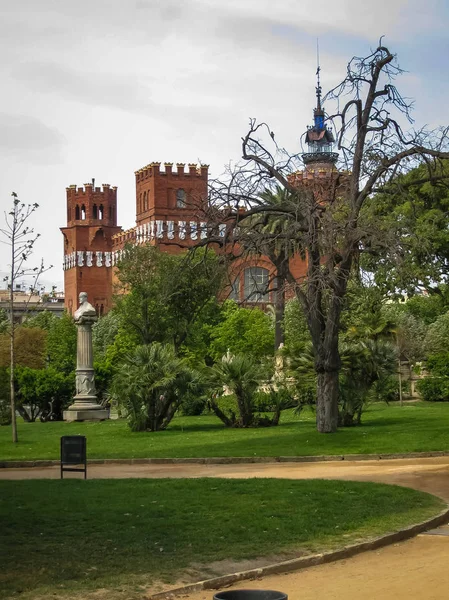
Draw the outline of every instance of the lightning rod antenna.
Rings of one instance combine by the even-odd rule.
[[[317,37],[317,45],[316,49],[317,53],[317,69],[316,73],[317,79],[316,93],[317,99],[317,109],[321,111],[321,95],[322,89],[320,83],[320,74],[321,66],[320,68],[319,46],[319,40]]]

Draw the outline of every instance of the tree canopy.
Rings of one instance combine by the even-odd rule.
[[[395,177],[374,196],[373,201],[366,205],[363,215],[366,228],[374,232],[367,241],[363,266],[374,273],[375,282],[391,294],[405,292],[410,295],[421,289],[440,294],[446,292],[445,282],[449,273],[449,162],[428,161],[423,159],[423,163],[408,172]]]
[[[226,301],[222,309],[222,321],[213,327],[211,332],[210,353],[215,361],[220,361],[222,357],[228,350],[233,354],[240,354],[249,355],[255,358],[260,358],[272,355],[274,348],[274,324],[270,316],[258,308],[246,308],[238,307],[234,301]]]
[[[153,342],[172,343],[177,352],[186,341],[195,323],[206,306],[215,299],[221,287],[224,271],[219,258],[213,251],[199,250],[194,253],[175,255],[160,251],[157,247],[147,246],[130,246],[126,248],[125,255],[118,265],[117,276],[120,284],[115,297],[115,309],[125,327],[133,331],[141,344],[149,344]]]

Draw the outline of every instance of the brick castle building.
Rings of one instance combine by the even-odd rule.
[[[172,163],[153,162],[135,172],[136,198],[136,225],[125,232],[117,223],[117,188],[106,184],[96,188],[94,180],[81,187],[71,186],[67,188],[67,225],[61,229],[64,237],[64,268],[65,306],[70,315],[77,309],[79,292],[85,291],[100,316],[107,313],[112,307],[114,268],[126,243],[138,244],[149,243],[159,246],[163,252],[179,253],[209,236],[204,218],[208,204],[208,165],[177,163],[175,169]],[[292,174],[291,179],[297,186],[308,186],[318,183],[331,187],[338,181],[338,172],[335,166],[338,155],[332,151],[334,136],[325,124],[324,112],[321,106],[321,89],[318,81],[317,92],[317,106],[314,111],[314,124],[305,132],[308,151],[302,156],[305,167],[303,171]],[[232,267],[230,296],[236,300],[266,304],[274,301],[274,293],[268,290],[269,284],[276,276],[274,265],[263,255],[236,262]],[[298,256],[294,256],[290,261],[290,268],[296,279],[306,276],[307,263]],[[218,225],[218,235],[225,237],[226,225]]]

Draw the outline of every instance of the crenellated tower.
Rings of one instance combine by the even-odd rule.
[[[96,307],[99,315],[107,313],[111,306],[112,288],[112,236],[120,231],[121,227],[117,226],[117,188],[104,183],[101,187],[95,187],[95,180],[81,187],[73,185],[66,188],[67,204],[67,225],[61,229],[64,237],[64,272],[65,306],[69,314],[73,314],[78,305],[78,296],[81,291],[87,292],[90,303]]]
[[[153,162],[135,172],[136,194],[136,226],[115,236],[113,242],[113,252],[120,252],[126,243],[148,243],[160,245],[167,252],[178,253],[187,248],[206,235],[206,226],[205,217],[208,205],[208,165],[189,163],[187,169],[185,163],[177,163],[175,170],[172,163],[165,163],[163,169],[160,162]]]
[[[175,170],[172,163],[165,163],[162,171],[161,163],[153,162],[135,172],[136,188],[136,225],[158,219],[167,220],[184,215],[194,216],[204,212],[207,201],[208,166],[191,163],[186,171],[184,163],[177,163]]]

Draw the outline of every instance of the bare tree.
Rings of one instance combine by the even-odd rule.
[[[15,334],[16,324],[14,320],[14,293],[17,277],[32,276],[32,284],[30,288],[30,299],[32,293],[37,287],[37,283],[41,274],[46,270],[42,261],[39,267],[29,268],[24,265],[33,252],[34,244],[41,234],[35,234],[33,229],[27,225],[28,220],[38,207],[37,203],[26,205],[21,203],[16,193],[12,192],[13,200],[11,211],[5,214],[5,225],[0,231],[4,239],[0,241],[10,247],[10,265],[9,275],[5,278],[9,286],[9,324],[10,346],[10,391],[12,434],[12,439],[14,443],[18,442],[15,397],[14,375],[15,367]]]
[[[376,191],[423,162],[429,164],[429,180],[433,170],[430,165],[448,158],[448,128],[431,131],[411,129],[408,133],[403,129],[404,123],[411,127],[410,105],[400,94],[393,83],[401,71],[395,56],[385,47],[380,45],[368,57],[355,57],[349,62],[345,79],[323,99],[337,107],[333,115],[326,116],[321,105],[321,87],[317,87],[318,106],[315,110],[315,126],[306,133],[312,152],[292,155],[279,147],[268,125],[251,120],[250,129],[242,141],[243,163],[228,170],[226,179],[212,182],[210,222],[227,224],[226,230],[211,235],[208,241],[228,247],[234,243],[234,256],[241,258],[249,254],[263,254],[269,257],[288,286],[294,291],[304,310],[312,340],[317,378],[317,430],[324,433],[335,432],[338,424],[339,375],[341,364],[338,347],[340,318],[348,281],[358,264],[359,255],[373,240],[376,233],[363,219],[363,208],[371,202]],[[292,251],[305,259],[307,267],[304,276],[298,276],[293,266]],[[268,202],[266,191],[285,190],[275,202]],[[337,169],[338,154],[330,147],[335,140],[340,155]],[[337,133],[336,141],[328,124],[332,124]],[[321,146],[314,146],[314,139],[321,140]],[[274,222],[282,222],[282,226],[268,226]]]

